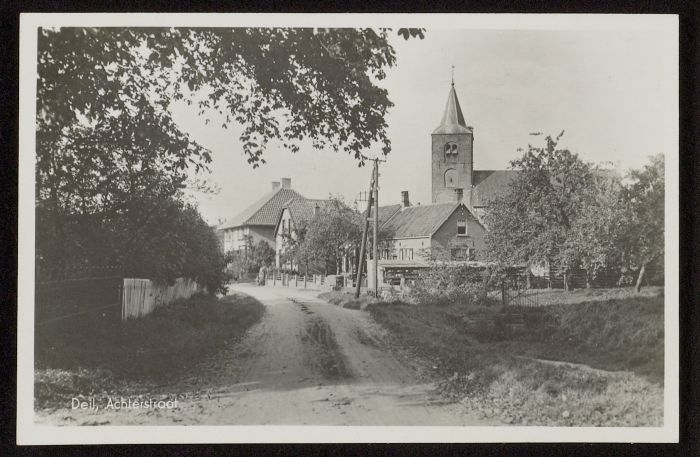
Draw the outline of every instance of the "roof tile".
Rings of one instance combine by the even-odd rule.
[[[268,226],[275,226],[278,218],[285,204],[291,200],[296,199],[304,199],[304,197],[293,189],[285,188],[279,188],[266,194],[254,203],[232,218],[222,224],[219,229],[225,229],[247,225]]]
[[[461,204],[456,202],[407,207],[402,209],[382,225],[382,231],[388,232],[392,238],[424,237],[431,236]]]

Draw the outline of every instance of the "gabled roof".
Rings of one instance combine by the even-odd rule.
[[[509,184],[518,174],[518,170],[474,170],[472,174],[473,184],[471,206],[478,207],[488,206],[489,200],[507,190]]]
[[[274,236],[277,236],[280,226],[280,224],[284,210],[286,209],[290,212],[290,216],[294,224],[295,228],[297,228],[303,223],[311,221],[313,218],[316,205],[322,211],[332,204],[335,200],[313,199],[307,199],[302,197],[291,199],[284,204],[276,222],[275,227]]]
[[[237,227],[254,225],[259,226],[270,226],[274,227],[285,204],[293,199],[305,199],[302,195],[292,189],[286,188],[279,188],[269,192],[237,215],[223,223],[219,228],[226,229]]]
[[[457,208],[465,205],[455,202],[448,203],[414,206],[403,208],[384,223],[381,228],[383,232],[385,232],[392,238],[429,237],[433,235],[445,222]]]
[[[378,222],[380,226],[402,208],[402,204],[395,204],[393,205],[379,206],[379,220]],[[374,207],[372,207],[370,213],[370,218],[374,218]]]
[[[453,84],[449,93],[447,102],[444,114],[440,124],[431,134],[448,134],[471,133],[473,129],[467,127],[457,96],[455,89]]]
[[[294,199],[286,204],[285,207],[289,208],[291,217],[296,227],[303,223],[308,222],[313,219],[316,206],[319,206],[319,211],[323,211],[333,202],[332,200],[316,199]]]

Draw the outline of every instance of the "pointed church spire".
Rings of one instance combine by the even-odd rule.
[[[452,80],[452,85],[449,94],[444,114],[441,123],[433,132],[433,134],[446,134],[471,133],[471,129],[468,128],[465,122],[454,86],[454,80]]]

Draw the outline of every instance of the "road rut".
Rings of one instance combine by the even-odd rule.
[[[463,410],[459,405],[447,403],[437,394],[425,373],[425,363],[417,360],[394,345],[384,329],[374,322],[367,312],[340,308],[315,297],[318,292],[283,287],[258,287],[248,284],[235,284],[230,289],[231,293],[251,295],[265,305],[266,312],[262,320],[250,329],[246,336],[205,359],[187,375],[158,388],[158,395],[192,393],[179,400],[177,409],[68,411],[39,415],[39,422],[82,424],[113,424],[291,425],[488,425]]]

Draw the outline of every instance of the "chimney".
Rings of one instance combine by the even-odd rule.
[[[402,207],[405,208],[410,206],[409,198],[409,194],[408,191],[402,191],[401,193],[401,197]]]
[[[281,178],[281,185],[283,189],[290,189],[291,187],[291,178]]]
[[[461,202],[463,199],[463,189],[461,188],[455,188],[455,201],[457,202]]]
[[[272,189],[273,191],[278,189],[280,186],[280,182],[278,181],[272,181]]]

